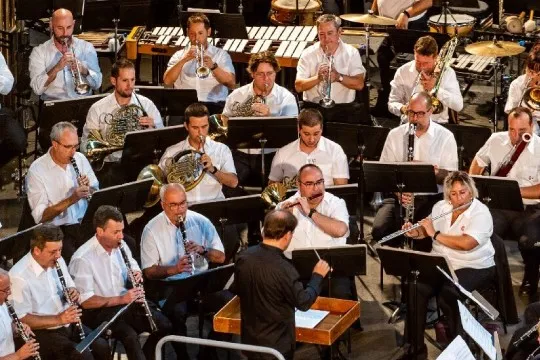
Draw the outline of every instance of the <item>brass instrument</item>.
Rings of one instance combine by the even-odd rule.
[[[322,97],[318,103],[324,108],[331,108],[335,106],[335,101],[331,97],[331,89],[332,85],[331,78],[332,72],[334,65],[334,56],[328,53],[328,45],[325,52],[324,59],[328,67],[328,73],[326,78],[322,79],[321,86],[321,91]]]
[[[540,85],[538,81],[532,84],[532,78],[528,77],[525,88],[520,101],[520,105],[525,106],[529,108],[534,111],[540,111]]]
[[[221,142],[226,140],[228,132],[227,123],[228,125],[228,117],[222,114],[214,114],[208,117],[209,123],[209,130],[208,137],[213,140]]]
[[[211,71],[208,67],[204,66],[204,45],[202,44],[197,40],[196,43],[196,62],[197,60],[196,76],[200,79],[204,79],[208,77],[209,76]]]
[[[5,303],[9,314],[15,326],[17,334],[18,334],[25,343],[27,343],[33,339],[33,338],[27,335],[26,333],[23,325],[16,313],[12,305],[12,304],[7,301]],[[35,360],[41,360],[39,353],[31,357]]]
[[[147,200],[144,205],[145,208],[149,208],[154,206],[160,199],[159,194],[161,186],[165,183],[165,177],[162,170],[159,166],[155,164],[151,164],[144,167],[137,176],[137,180],[153,179],[154,180],[147,198]]]
[[[261,198],[268,208],[271,209],[275,208],[279,202],[282,202],[285,198],[287,191],[297,187],[297,174],[291,178],[285,177],[281,182],[277,182],[269,185],[263,190],[261,194]]]
[[[61,285],[64,298],[68,305],[77,307],[78,306],[70,297],[68,288],[59,262],[57,260],[55,263],[56,270]],[[82,321],[79,319],[75,324],[76,327],[81,341],[85,339],[85,335],[84,328],[82,324]]]
[[[77,181],[80,187],[80,182],[81,174],[75,159],[73,156],[70,160],[77,178]],[[89,193],[86,197],[87,201],[90,201],[92,197],[91,193]]]
[[[234,103],[232,107],[232,111],[233,117],[251,117],[256,116],[254,111],[251,106],[256,103],[266,104],[266,100],[268,84],[266,82],[264,92],[260,95],[251,95],[242,103],[238,102]]]
[[[90,89],[90,85],[86,82],[81,73],[80,68],[79,62],[75,56],[74,49],[71,45],[70,49],[73,55],[73,64],[69,64],[70,69],[73,79],[75,88],[75,92],[80,95],[87,94]],[[68,38],[63,38],[62,40],[65,47],[69,49],[68,42]]]

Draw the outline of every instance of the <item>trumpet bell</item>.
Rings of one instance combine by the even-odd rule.
[[[320,105],[324,108],[331,108],[335,106],[335,102],[333,99],[329,98],[323,98],[319,101],[319,105]]]
[[[444,107],[440,100],[437,98],[433,96],[431,97],[432,109],[432,113],[435,114],[439,114],[443,112]]]
[[[535,86],[537,87],[533,87],[527,88],[523,96],[523,100],[522,101],[524,105],[535,111],[540,111],[540,86]]]
[[[137,180],[153,179],[154,181],[151,187],[148,195],[147,200],[144,205],[145,208],[149,208],[155,205],[159,200],[159,194],[161,187],[164,183],[164,175],[161,169],[158,165],[152,164],[144,167],[137,176]]]
[[[89,92],[90,87],[87,83],[83,82],[80,83],[75,86],[75,92],[80,95],[83,95]]]
[[[207,78],[210,74],[210,72],[211,72],[209,68],[204,66],[201,66],[196,69],[196,76],[201,79]]]

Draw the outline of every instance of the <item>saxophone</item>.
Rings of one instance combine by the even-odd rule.
[[[5,303],[9,314],[15,326],[16,330],[18,334],[22,339],[25,343],[28,343],[32,338],[26,334],[24,327],[22,323],[18,317],[13,307],[10,303],[6,301]],[[38,354],[31,357],[35,360],[41,360],[39,353]]]

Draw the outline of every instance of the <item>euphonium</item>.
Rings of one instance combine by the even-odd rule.
[[[286,177],[280,182],[274,183],[269,185],[263,190],[261,194],[261,198],[268,208],[272,209],[275,208],[278,203],[284,200],[287,192],[290,189],[296,188],[297,184],[297,175],[293,176],[295,177],[290,178]]]
[[[334,56],[328,53],[328,46],[326,46],[324,57],[324,59],[328,67],[328,72],[326,78],[322,79],[321,90],[322,97],[319,103],[322,107],[326,108],[330,108],[335,106],[335,101],[331,97],[331,89],[332,85],[331,78],[334,65]]]
[[[208,67],[204,66],[204,45],[202,44],[197,40],[196,43],[196,59],[197,63],[196,76],[201,79],[207,78],[210,74],[210,70]]]
[[[89,92],[90,86],[83,78],[80,69],[79,63],[75,56],[73,47],[71,47],[71,51],[73,55],[73,64],[69,64],[74,83],[74,87],[76,94],[83,95]],[[68,43],[68,38],[63,38],[63,42],[66,49],[69,48]]]

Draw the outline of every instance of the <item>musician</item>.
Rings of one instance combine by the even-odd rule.
[[[79,145],[77,130],[70,122],[59,122],[53,126],[50,136],[52,144],[47,153],[40,157],[32,163],[28,170],[26,181],[28,201],[33,219],[37,223],[51,223],[61,227],[65,238],[63,249],[64,257],[68,262],[76,248],[84,242],[80,237],[80,221],[83,217],[88,206],[87,197],[99,188],[99,183],[88,161],[84,155],[76,151]],[[77,166],[76,170],[73,165],[73,159]]]
[[[188,106],[185,111],[184,121],[184,125],[188,133],[188,137],[180,142],[167,148],[160,161],[159,165],[166,176],[169,170],[168,165],[178,153],[188,150],[197,151],[202,153],[200,161],[204,169],[203,179],[197,186],[186,193],[188,202],[203,201],[225,198],[222,191],[223,185],[233,188],[238,185],[238,179],[236,175],[236,171],[230,149],[224,144],[215,141],[208,137],[209,124],[208,119],[209,113],[207,107],[200,103],[195,103]]]
[[[321,259],[315,266],[310,280],[305,288],[299,278],[299,274],[283,254],[291,242],[298,222],[297,218],[287,211],[281,210],[275,210],[266,215],[263,227],[263,243],[249,248],[240,254],[235,265],[235,277],[237,292],[240,298],[241,305],[242,343],[246,344],[271,347],[278,351],[287,359],[293,359],[295,348],[295,309],[308,310],[315,301],[321,290],[322,281],[330,269],[328,264]],[[272,356],[248,352],[248,359],[270,359]]]
[[[349,171],[347,158],[341,146],[326,137],[322,136],[323,130],[323,120],[322,115],[317,109],[303,109],[298,116],[298,127],[299,139],[294,141],[278,150],[273,160],[269,178],[269,184],[283,181],[285,178],[292,179],[298,174],[300,167],[306,164],[315,164],[323,171],[324,181],[326,186],[347,184],[349,177]]]
[[[353,104],[357,90],[362,90],[364,86],[364,78],[365,70],[359,53],[357,49],[341,40],[341,19],[333,14],[323,14],[317,20],[317,28],[319,41],[305,49],[299,59],[295,84],[296,92],[303,92],[304,107],[319,107],[318,103],[325,95],[325,84],[330,76],[331,88],[330,97],[338,104],[351,104],[346,117],[344,117],[343,106],[336,106],[337,112],[325,114],[325,120],[330,121],[335,121],[354,118],[352,122],[360,121],[354,117],[357,115],[357,108]],[[326,59],[329,55],[333,56],[333,66],[330,70]],[[331,116],[336,118],[327,118]]]
[[[83,308],[83,323],[93,329],[97,328],[102,322],[110,320],[123,306],[135,301],[109,328],[112,332],[112,336],[123,343],[128,359],[153,359],[156,345],[160,338],[169,333],[172,328],[170,321],[159,311],[154,310],[155,305],[151,304],[149,308],[152,321],[157,325],[157,331],[153,332],[150,327],[148,315],[141,305],[145,297],[143,288],[132,285],[128,272],[132,269],[135,281],[142,284],[142,273],[130,250],[123,241],[123,216],[118,209],[112,206],[105,205],[98,208],[94,215],[95,235],[77,250],[70,261],[69,269],[76,287],[80,294],[81,307]],[[142,332],[151,332],[142,349],[138,336]],[[130,269],[126,265],[120,249],[121,246],[129,261]]]
[[[33,339],[31,339],[20,348],[19,350],[15,351],[14,337],[14,331],[13,321],[8,311],[6,304],[7,297],[11,294],[11,287],[8,272],[0,268],[0,352],[0,360],[14,360],[31,358],[39,353],[39,344]],[[34,334],[26,324],[22,325],[27,336],[34,336]]]
[[[95,48],[91,43],[72,36],[75,24],[72,13],[66,9],[58,9],[52,15],[51,20],[52,38],[44,43],[34,48],[30,56],[29,70],[31,80],[30,84],[34,92],[43,100],[71,99],[92,94],[92,90],[98,90],[102,82],[102,77]],[[75,92],[74,76],[71,72],[78,67],[83,80],[89,85],[88,93],[80,95]]]
[[[74,347],[80,342],[79,329],[76,325],[80,319],[81,311],[75,304],[70,306],[62,294],[62,287],[55,265],[58,261],[67,286],[67,291],[72,302],[79,303],[79,294],[68,271],[67,265],[61,255],[63,235],[61,229],[53,224],[44,224],[34,230],[34,235],[30,244],[30,251],[12,267],[9,273],[12,286],[12,302],[19,318],[32,329],[40,346],[39,352],[42,360],[105,359],[110,359],[110,350],[106,341],[98,337],[89,348],[81,354]],[[85,334],[89,334],[89,329],[83,326]]]
[[[235,72],[230,55],[224,50],[208,43],[208,39],[212,33],[209,20],[205,14],[197,13],[188,17],[187,24],[187,31],[191,46],[187,46],[173,55],[169,61],[167,70],[164,75],[163,81],[165,85],[174,85],[175,88],[184,89],[196,89],[199,101],[204,103],[210,110],[214,114],[222,112],[225,100],[228,94],[228,88],[235,88]],[[203,66],[210,70],[207,78],[199,78],[196,73],[199,66]],[[204,52],[203,64],[199,63],[198,57],[197,42],[201,46]]]
[[[375,14],[397,20],[396,28],[400,29],[427,30],[427,11],[433,4],[433,0],[374,0],[371,9]],[[390,69],[390,64],[395,56],[391,37],[387,36],[383,41],[377,52],[377,62],[379,66],[381,81],[381,88],[378,93],[377,102],[372,112],[374,116],[385,116],[389,113],[388,108],[388,103],[391,87],[392,73]]]
[[[159,111],[151,100],[141,95],[137,95],[134,90],[135,84],[135,66],[129,59],[121,58],[112,65],[110,80],[114,88],[114,92],[96,102],[90,107],[83,130],[80,150],[87,155],[89,141],[93,139],[92,131],[99,133],[103,139],[107,139],[108,135],[115,129],[115,123],[119,123],[124,119],[119,119],[117,113],[127,106],[134,107],[134,118],[128,116],[129,125],[127,130],[121,129],[119,136],[125,136],[125,132],[136,130],[137,126],[143,129],[162,128],[164,125]],[[104,166],[97,173],[102,188],[121,184],[127,181],[124,175],[124,170],[120,165],[122,150],[113,153],[105,158]]]
[[[420,227],[409,231],[406,235],[421,242],[428,241],[433,243],[432,253],[446,256],[455,272],[461,286],[470,291],[488,286],[495,281],[495,264],[494,257],[495,251],[491,242],[491,236],[493,232],[493,222],[488,208],[477,199],[478,192],[473,181],[466,172],[456,171],[448,175],[444,181],[444,199],[436,203],[431,214],[431,218],[427,217],[419,221]],[[431,297],[438,295],[438,304],[447,318],[449,327],[447,331],[450,341],[457,336],[460,329],[460,318],[457,301],[459,295],[455,285],[447,281],[443,282],[435,281],[424,274],[420,273],[416,288],[416,304],[415,311],[408,311],[406,323],[409,344],[414,335],[420,344],[419,352],[415,354],[411,351],[408,355],[426,355],[427,349],[423,341],[427,307],[428,302]],[[409,310],[413,303],[414,294],[409,294]],[[403,229],[409,228],[412,223],[405,223]],[[458,210],[456,209],[470,202],[470,205]],[[443,214],[448,214],[435,220],[431,219]],[[416,329],[412,329],[412,324],[416,324]],[[451,214],[447,213],[455,209]]]
[[[453,135],[449,130],[431,120],[431,96],[424,92],[414,93],[410,100],[407,111],[409,122],[391,130],[386,139],[380,159],[381,162],[400,162],[407,161],[408,135],[410,124],[416,124],[416,129],[412,146],[413,150],[413,160],[433,164],[438,187],[438,193],[432,194],[417,194],[403,193],[400,202],[399,193],[390,194],[384,199],[383,204],[376,214],[374,221],[372,232],[374,238],[379,239],[399,229],[401,225],[399,204],[405,208],[410,205],[412,199],[414,199],[414,217],[418,219],[427,216],[435,203],[442,199],[442,183],[449,171],[458,170],[457,144]],[[430,251],[430,242],[414,244],[420,250]]]
[[[524,107],[517,107],[508,114],[508,131],[493,133],[484,145],[477,153],[470,166],[469,173],[475,175],[482,175],[485,169],[490,165],[490,175],[505,176],[518,182],[525,207],[525,213],[516,211],[490,209],[494,220],[494,232],[503,238],[510,232],[517,236],[519,246],[525,265],[524,277],[520,291],[528,293],[531,300],[536,300],[538,293],[538,259],[539,254],[534,244],[540,237],[540,223],[537,219],[540,214],[540,198],[536,190],[540,181],[540,138],[533,133],[533,119],[531,111]],[[511,152],[517,157],[506,176],[498,172]],[[529,143],[520,151],[513,152],[514,147],[523,139],[524,133],[531,136]]]
[[[533,352],[539,348],[540,340],[537,325],[540,320],[540,302],[534,302],[527,306],[524,312],[523,318],[524,322],[523,326],[517,329],[514,333],[509,343],[507,351],[505,355],[505,359],[512,360],[522,360],[537,359],[537,357],[529,357]],[[528,337],[524,337],[527,331],[528,331],[534,327],[537,327]],[[520,343],[515,344],[516,340]]]
[[[434,88],[440,74],[434,72],[437,62],[445,59],[438,59],[438,45],[434,38],[430,36],[422,36],[416,42],[414,48],[414,60],[409,62],[398,68],[391,84],[391,90],[388,103],[388,108],[391,113],[402,118],[403,122],[407,121],[407,103],[414,92],[423,91],[430,93]],[[436,96],[441,102],[444,108],[440,114],[432,114],[431,119],[436,122],[441,123],[448,123],[449,117],[449,109],[459,112],[463,107],[463,99],[460,90],[459,84],[454,70],[449,66],[445,68]]]

